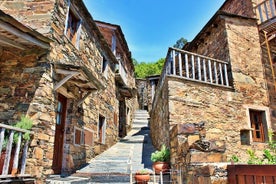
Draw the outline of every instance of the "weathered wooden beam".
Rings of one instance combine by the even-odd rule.
[[[222,66],[220,62],[219,65],[219,70],[221,82],[222,85],[224,85],[224,81],[223,77]]]
[[[172,57],[173,61],[172,66],[173,64],[172,68],[173,66],[173,75],[176,75],[176,64],[175,57],[176,53],[175,55],[175,50],[173,50],[172,53]]]
[[[0,43],[8,45],[12,47],[13,47],[17,48],[21,50],[25,50],[27,48],[25,46],[21,44],[10,39],[4,37],[0,37]]]
[[[5,128],[1,128],[0,137],[0,153],[2,153],[3,144],[4,142]],[[1,174],[1,173],[0,172],[0,174]]]
[[[227,69],[227,65],[225,63],[224,66],[224,70],[225,76],[226,86],[229,86],[228,73]]]
[[[191,56],[192,62],[192,76],[193,74],[192,78],[195,79],[195,66],[194,55]]]
[[[34,132],[27,130],[22,129],[12,126],[11,126],[4,124],[0,123],[0,127],[3,128],[12,130],[24,133],[34,134]]]
[[[209,58],[208,63],[209,72],[210,82],[213,83],[213,77],[212,72],[211,61]]]
[[[60,81],[54,86],[54,90],[56,90],[64,84],[69,80],[76,75],[77,75],[80,73],[78,72],[67,71],[71,73],[68,75]]]
[[[203,64],[204,78],[205,83],[207,80],[207,76],[206,67],[206,63],[204,58],[203,60]]]
[[[218,77],[217,70],[217,66],[216,62],[212,63],[214,64],[214,68],[215,78],[216,84],[218,84]]]
[[[22,154],[21,169],[20,173],[21,175],[25,174],[26,163],[28,150],[29,144],[29,140],[25,140],[27,141],[25,142]]]
[[[13,175],[13,176],[17,173],[18,169],[19,157],[20,150],[22,137],[22,133],[20,131],[18,134],[18,138],[16,146],[15,153],[14,157],[12,170],[11,175]]]
[[[181,53],[178,53],[179,69],[179,75],[182,76],[183,76],[182,71],[182,60]]]
[[[77,106],[80,106],[84,101],[92,92],[91,90],[90,92],[86,92],[88,93],[83,97],[81,97],[83,98],[79,100],[77,104]]]
[[[198,72],[198,80],[202,80],[201,77],[201,60],[199,56],[197,58]]]
[[[6,152],[4,163],[3,169],[2,171],[2,175],[7,175],[9,171],[9,167],[11,156],[12,151],[12,147],[14,132],[12,129],[9,135],[9,138],[7,143]]]
[[[267,40],[268,42],[274,39],[275,37],[276,39],[276,33],[273,33],[271,36],[267,37]],[[266,41],[265,41],[261,44],[262,46],[266,44]]]
[[[0,28],[1,28],[18,37],[28,41],[34,44],[43,48],[48,49],[49,47],[49,45],[35,38],[24,32],[21,32],[23,31],[17,29],[11,25],[2,21],[1,19],[0,21]]]
[[[189,68],[188,63],[189,65],[188,58],[188,54],[185,54],[185,61],[186,73],[186,77],[189,78]]]

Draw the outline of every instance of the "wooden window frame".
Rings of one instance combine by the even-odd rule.
[[[67,13],[67,14],[65,26],[65,30],[64,33],[66,36],[74,46],[78,49],[79,49],[79,45],[80,35],[81,30],[82,20],[75,9],[70,5],[70,1],[68,6]],[[73,29],[70,29],[71,28]]]
[[[83,129],[79,128],[75,126],[74,127],[74,137],[73,135],[74,141],[74,145],[76,146],[80,146],[84,144],[84,133]],[[76,140],[76,135],[77,135],[76,131],[80,131],[80,139],[77,143]]]
[[[98,139],[99,143],[104,144],[105,144],[105,140],[106,126],[106,117],[101,115],[99,115],[98,128],[98,132],[97,136],[98,134]]]
[[[101,71],[102,74],[103,72],[104,77],[107,78],[107,75],[108,71],[107,73],[108,68],[108,64],[109,64],[107,60],[104,56],[102,56]]]
[[[266,125],[265,126],[264,113],[266,112],[258,110],[251,110],[253,109],[249,110],[251,126],[252,130],[252,138],[253,142],[265,142],[266,138],[265,131],[266,133],[265,129]]]
[[[111,48],[114,55],[115,57],[116,55],[116,49],[117,45],[116,47],[117,43],[117,39],[115,34],[116,33],[112,34],[112,41]]]

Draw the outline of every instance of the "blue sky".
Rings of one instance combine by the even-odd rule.
[[[134,58],[139,62],[154,62],[161,58],[165,58],[169,47],[175,44],[178,39],[182,37],[190,41],[194,38],[219,8],[223,4],[224,0],[163,0],[83,0],[87,7],[93,18],[93,19],[115,24],[120,25],[124,34],[133,58]]]

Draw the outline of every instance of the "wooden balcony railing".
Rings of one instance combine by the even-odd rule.
[[[163,86],[166,76],[171,76],[187,80],[221,87],[231,89],[233,88],[228,74],[229,64],[228,62],[223,61],[197,54],[175,48],[169,48],[169,49],[163,69],[162,73],[159,80],[153,102],[153,107],[154,109],[157,103],[156,96],[158,96]]]
[[[255,5],[256,14],[258,19],[258,23],[261,24],[276,17],[276,11],[275,7],[276,1],[274,0],[264,0],[264,1],[256,6]]]
[[[166,70],[165,74],[179,77],[198,82],[210,84],[220,86],[226,87],[230,87],[229,83],[228,68],[228,64],[227,62],[211,58],[193,53],[186,51],[174,48],[169,48],[169,52],[167,58],[166,57],[165,70]]]
[[[123,83],[127,86],[128,84],[127,77],[127,73],[123,65],[122,66],[122,61],[121,57],[117,57],[117,59],[119,63],[117,66],[116,71],[116,75],[117,73],[120,77]]]
[[[25,174],[25,170],[28,150],[30,140],[24,140],[23,136],[25,133],[32,134],[33,134],[33,132],[26,130],[3,124],[0,123],[0,149],[1,157],[0,170],[2,171],[0,174],[0,179],[5,179],[15,177],[19,178],[20,177],[27,177],[29,176]]]

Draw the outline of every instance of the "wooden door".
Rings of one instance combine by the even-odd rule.
[[[56,129],[55,133],[54,150],[53,165],[53,169],[55,174],[60,174],[61,172],[62,166],[63,152],[64,134],[65,125],[66,113],[66,105],[67,99],[63,95],[59,94],[58,99],[58,105],[56,115]]]

